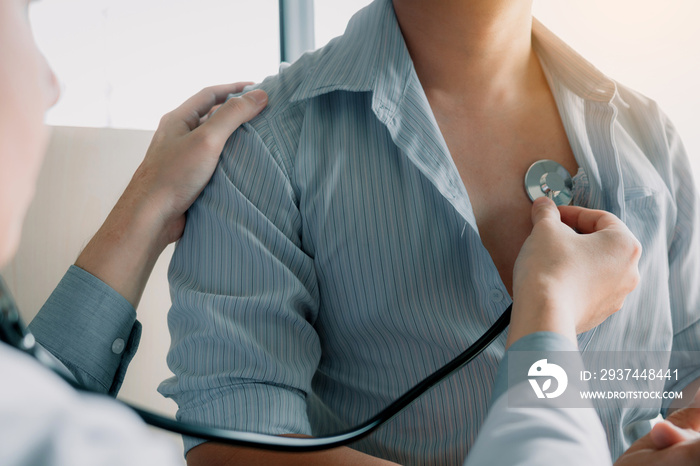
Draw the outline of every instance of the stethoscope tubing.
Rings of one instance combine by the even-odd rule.
[[[490,345],[509,325],[512,303],[488,330],[462,353],[424,379],[370,419],[348,430],[331,435],[309,438],[285,437],[202,426],[174,420],[137,407],[127,403],[123,403],[133,410],[149,425],[175,433],[199,438],[217,443],[268,450],[288,452],[307,452],[324,450],[347,445],[364,438],[394,418],[411,404],[474,359]]]
[[[392,419],[423,395],[474,359],[496,339],[508,326],[512,309],[512,303],[488,330],[462,353],[424,379],[370,419],[354,427],[342,432],[325,436],[304,438],[288,437],[239,431],[199,425],[175,420],[138,407],[121,400],[116,400],[131,409],[149,425],[171,432],[223,444],[260,449],[287,452],[307,452],[325,450],[350,444],[367,436]],[[34,343],[34,339],[30,332],[23,326],[14,302],[0,277],[0,337],[8,344],[34,357],[43,365],[52,370],[72,386],[81,391],[107,396],[83,386],[61,367],[54,363],[42,353],[43,349]]]
[[[395,417],[420,397],[470,362],[488,347],[509,325],[512,308],[512,303],[485,333],[462,353],[424,379],[370,419],[352,428],[336,434],[309,438],[287,437],[239,431],[193,424],[175,420],[118,400],[134,411],[149,425],[175,433],[223,444],[269,450],[291,452],[306,452],[323,450],[347,445],[364,438]],[[13,346],[37,358],[39,362],[50,368],[78,390],[96,393],[82,386],[63,368],[51,363],[50,358],[43,357],[37,346],[33,345],[33,336],[22,327],[14,302],[0,277],[0,322],[2,326],[0,336]],[[525,189],[531,200],[547,195],[559,205],[568,205],[572,196],[572,180],[566,169],[556,162],[549,160],[540,160],[531,165],[525,177]]]

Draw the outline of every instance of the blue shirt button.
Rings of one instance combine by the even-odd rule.
[[[489,294],[489,297],[492,301],[497,302],[501,302],[504,298],[504,293],[497,289],[492,289]]]
[[[112,347],[112,352],[117,355],[122,353],[123,352],[125,347],[125,343],[123,339],[119,338],[118,338],[114,340]]]

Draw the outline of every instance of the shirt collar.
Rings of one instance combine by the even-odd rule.
[[[608,77],[569,46],[535,18],[533,18],[532,32],[533,46],[540,60],[548,71],[566,87],[584,100],[610,103],[616,98],[620,99],[615,81]]]
[[[307,76],[291,97],[291,101],[300,101],[338,90],[353,92],[372,92],[372,111],[388,128],[394,140],[476,230],[476,225],[466,191],[438,130],[428,103],[416,75],[395,15],[391,0],[376,0],[351,18],[344,35],[334,39],[325,47],[315,52],[316,56],[308,61]],[[615,83],[567,45],[533,17],[533,44],[546,72],[557,84],[559,101],[564,93],[580,98],[583,104],[602,108],[604,112],[610,112],[610,124],[597,130],[610,134],[610,125],[616,119],[615,98],[626,106],[619,94]],[[612,197],[606,201],[606,208],[621,217],[625,216],[620,207],[621,183],[619,167],[602,167],[599,171],[595,160],[610,151],[606,160],[619,160],[612,144],[594,148],[585,142],[585,157],[580,160],[600,192],[610,191]],[[404,113],[411,114],[412,118],[402,118],[402,108]],[[610,179],[598,179],[605,172]]]
[[[381,119],[390,118],[397,108],[412,69],[412,63],[397,21],[391,0],[376,0],[354,15],[350,21],[344,34],[334,39],[325,47],[317,52],[319,56],[314,62],[305,80],[291,97],[291,101],[300,101],[338,90],[354,92],[373,92],[373,108]]]
[[[618,91],[617,84],[587,61],[539,22],[533,18],[533,46],[541,62],[551,90],[559,109],[559,113],[578,164],[585,171],[589,184],[588,207],[607,210],[625,221],[624,188],[619,154],[612,138],[613,130],[616,121],[619,106],[629,107]]]
[[[343,36],[335,38],[325,47],[317,52],[319,56],[309,71],[307,78],[292,96],[291,101],[299,101],[337,90],[356,92],[374,92],[373,108],[388,110],[400,101],[403,87],[412,68],[409,54],[399,28],[391,0],[376,0],[352,17]],[[611,102],[616,98],[620,99],[615,82],[604,74],[565,43],[534,17],[532,33],[534,47],[540,59],[553,75],[575,94],[584,99],[599,102]]]

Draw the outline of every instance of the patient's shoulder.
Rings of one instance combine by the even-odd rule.
[[[243,125],[232,134],[231,139],[237,139],[244,144],[228,144],[223,153],[224,162],[234,157],[236,150],[245,150],[246,145],[263,145],[265,151],[269,153],[283,169],[289,178],[291,178],[301,130],[305,118],[306,100],[294,98],[299,88],[305,84],[320,58],[325,51],[321,49],[314,52],[306,53],[291,65],[281,64],[278,74],[266,78],[260,83],[245,88],[244,93],[253,89],[263,89],[268,95],[268,104],[256,117]]]
[[[656,101],[620,83],[616,83],[619,99],[616,101],[618,129],[624,131],[635,144],[643,150],[653,164],[663,163],[672,156],[670,152],[674,151],[674,140],[678,137],[671,121]]]

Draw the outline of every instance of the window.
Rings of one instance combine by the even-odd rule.
[[[315,0],[314,5],[315,20],[314,24],[315,28],[315,40],[317,48],[321,47],[326,44],[329,40],[344,33],[347,24],[350,18],[358,11],[362,8],[371,3],[372,0],[347,0],[343,1],[331,0]]]
[[[197,0],[53,0],[35,3],[31,8],[31,16],[37,40],[62,83],[63,94],[58,104],[46,117],[49,124],[125,128],[154,129],[162,114],[171,110],[196,91],[208,85],[245,80],[258,81],[277,72],[279,61],[279,0]],[[700,11],[700,4],[695,0],[668,0],[661,9],[657,0],[569,0],[535,0],[534,15],[608,75],[658,101],[677,126],[700,174],[700,134],[696,130],[695,108],[700,107],[700,97],[695,83],[700,82],[700,29],[694,26]],[[343,32],[350,17],[372,0],[315,0],[315,43],[318,48]]]
[[[697,130],[696,108],[700,108],[700,94],[696,88],[700,78],[700,29],[696,27],[696,21],[700,13],[700,4],[695,0],[670,0],[661,4],[655,0],[572,0],[565,2],[557,0],[534,0],[534,14],[545,25],[610,77],[658,102],[676,126],[683,140],[697,179],[700,179],[700,134]]]
[[[62,94],[60,101],[47,115],[47,123],[55,125],[155,129],[161,116],[205,86],[238,81],[257,81],[277,72],[279,65],[279,9],[277,0],[235,1],[206,0],[54,0],[34,3],[31,7],[30,15],[36,40],[61,82]]]

